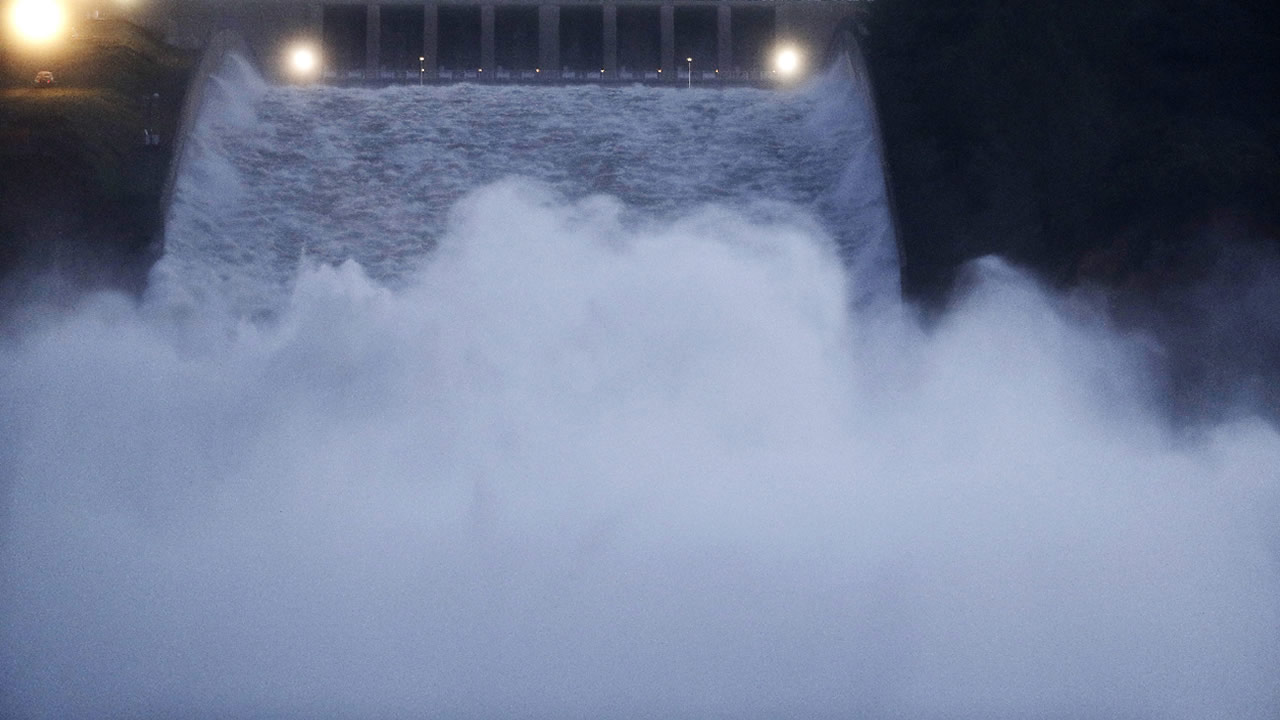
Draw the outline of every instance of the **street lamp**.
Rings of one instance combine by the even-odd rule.
[[[297,44],[291,48],[288,54],[288,68],[291,74],[300,81],[307,81],[314,77],[319,66],[319,56],[315,49],[309,44]]]
[[[688,87],[691,88],[692,82],[692,57],[687,57],[688,69]]]
[[[57,0],[17,0],[11,6],[8,14],[11,27],[18,40],[31,45],[46,45],[60,36],[66,24],[66,10]]]
[[[784,76],[790,76],[794,75],[799,71],[801,64],[801,59],[798,51],[790,47],[784,47],[778,51],[775,57],[775,68],[776,72]]]
[[[422,87],[425,74],[425,56],[420,56],[420,77],[419,75],[420,83]]]

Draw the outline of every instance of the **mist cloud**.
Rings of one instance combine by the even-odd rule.
[[[472,193],[455,209],[440,247],[402,289],[371,281],[356,264],[304,267],[279,318],[253,324],[208,311],[97,295],[69,311],[38,312],[0,343],[5,496],[3,629],[5,714],[36,717],[142,716],[737,717],[1275,717],[1279,637],[1276,521],[1280,438],[1270,424],[1246,418],[1190,436],[1172,431],[1155,409],[1144,348],[992,260],[978,266],[968,295],[929,332],[896,302],[857,306],[832,242],[800,213],[779,209],[752,216],[711,205],[676,220],[636,222],[608,197],[567,202],[542,186],[509,180]]]

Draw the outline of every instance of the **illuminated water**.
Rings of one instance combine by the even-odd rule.
[[[171,215],[168,250],[159,276],[176,271],[184,288],[200,287],[216,297],[235,297],[238,311],[271,312],[279,299],[263,289],[284,290],[304,261],[333,264],[354,259],[372,278],[396,286],[448,232],[450,212],[467,192],[510,178],[537,183],[546,203],[605,196],[622,202],[621,219],[629,227],[693,213],[711,203],[763,220],[812,215],[847,253],[881,265],[867,283],[892,274],[895,259],[865,105],[858,101],[847,73],[834,73],[820,88],[782,93],[746,88],[672,90],[648,87],[540,87],[460,85],[371,89],[264,87],[246,66],[233,61],[216,84]]]
[[[926,332],[896,297],[893,255],[864,100],[838,76],[802,93],[621,88],[407,88],[382,91],[268,88],[231,65],[206,111],[170,217],[169,245],[143,302],[99,294],[68,308],[29,307],[0,340],[0,465],[4,487],[0,714],[16,717],[869,718],[1275,718],[1280,707],[1279,436],[1268,423],[1245,419],[1189,437],[1171,432],[1156,411],[1145,344],[1113,333],[1088,307],[1052,296],[995,260],[976,267],[971,290]]]

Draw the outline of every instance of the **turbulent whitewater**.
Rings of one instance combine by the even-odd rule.
[[[223,69],[203,109],[171,207],[166,248],[142,301],[109,294],[16,309],[0,340],[0,465],[4,474],[1,715],[17,717],[866,718],[1274,718],[1280,710],[1280,434],[1250,415],[1191,433],[1171,429],[1160,413],[1150,342],[1117,334],[1083,299],[1056,297],[995,259],[978,263],[956,305],[926,327],[897,299],[894,251],[866,97],[839,71],[805,89],[414,87],[375,90],[267,87],[237,61]]]
[[[747,88],[670,90],[640,87],[563,87],[457,85],[376,90],[264,87],[245,63],[233,57],[213,84],[177,190],[160,277],[176,272],[182,290],[235,301],[237,311],[270,313],[302,264],[356,262],[373,278],[395,287],[448,232],[450,212],[468,192],[508,179],[539,187],[531,192],[572,202],[607,197],[621,202],[627,225],[686,215],[714,203],[762,220],[804,212],[823,221],[824,229],[848,251],[880,266],[868,280],[892,274],[895,257],[868,110],[855,93],[847,65],[809,93],[779,93]]]

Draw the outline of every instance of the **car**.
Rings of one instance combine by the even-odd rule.
[[[37,86],[46,86],[54,84],[54,76],[52,72],[46,70],[37,72],[34,79],[34,84]]]

